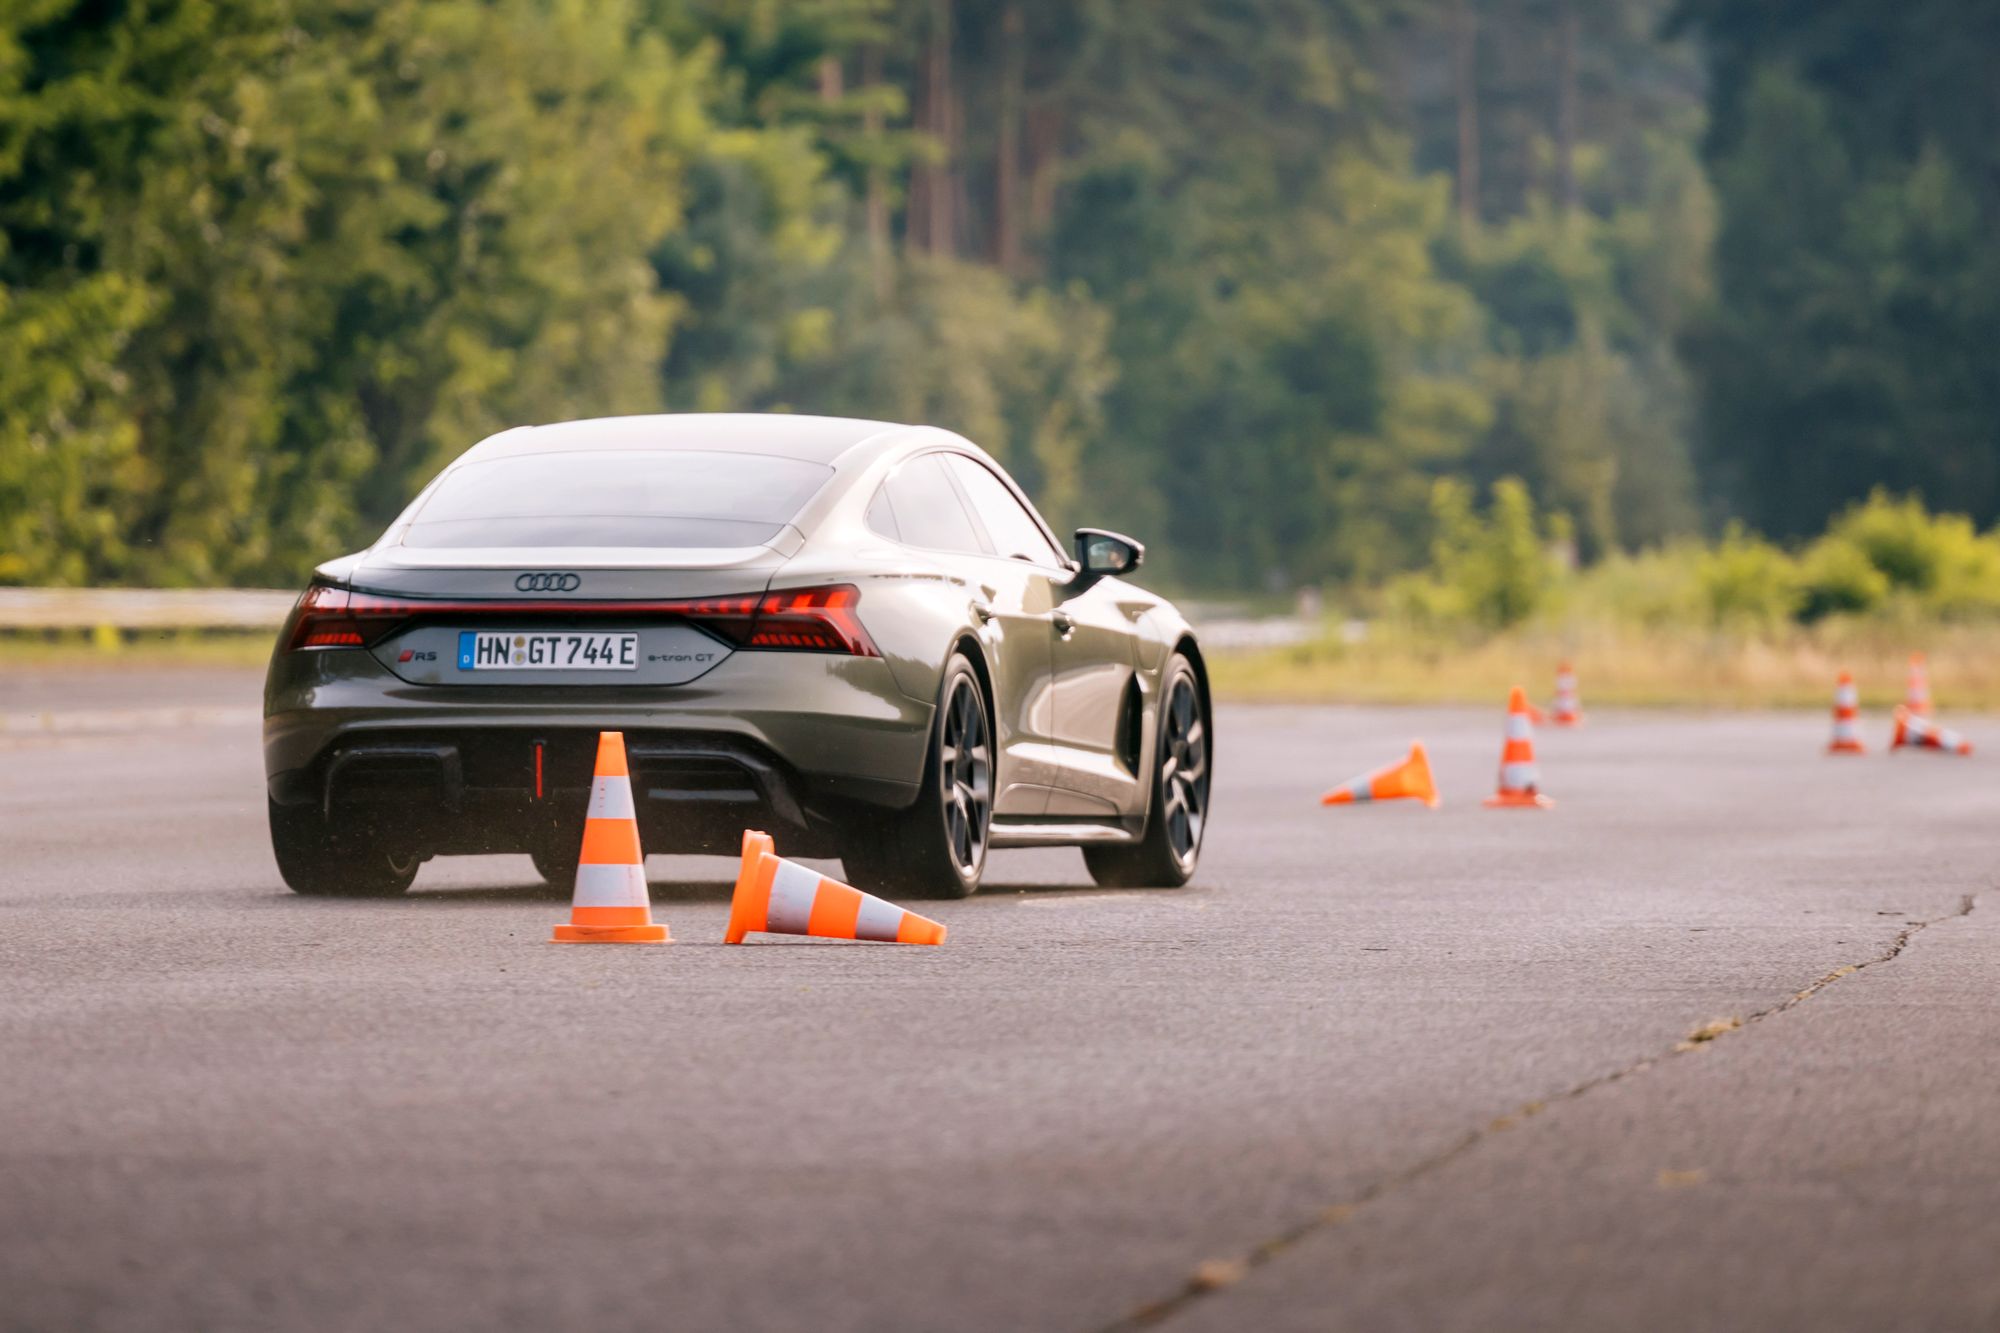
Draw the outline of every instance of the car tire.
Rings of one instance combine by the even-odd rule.
[[[338,837],[316,807],[284,807],[267,797],[271,842],[281,876],[294,893],[311,896],[356,897],[389,897],[403,894],[413,882],[422,857],[413,852],[397,853],[368,842]]]
[[[536,849],[530,853],[536,873],[552,888],[565,892],[573,892],[577,873],[577,856],[573,853],[568,855],[548,849]]]
[[[1147,821],[1142,837],[1134,844],[1084,847],[1084,860],[1093,879],[1099,886],[1178,888],[1187,883],[1196,871],[1209,808],[1212,720],[1204,692],[1189,660],[1177,651],[1162,674],[1161,701]]]
[[[916,801],[907,809],[886,815],[873,829],[857,830],[843,842],[841,860],[852,886],[879,896],[945,899],[965,898],[978,890],[989,839],[994,783],[992,726],[990,712],[976,672],[966,657],[955,653],[945,668],[932,725],[923,778]]]

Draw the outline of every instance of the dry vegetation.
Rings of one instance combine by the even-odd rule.
[[[1586,709],[1594,704],[1742,707],[1828,707],[1838,671],[1853,671],[1864,708],[1886,708],[1901,700],[1910,652],[1927,652],[1934,696],[1945,710],[2000,709],[2000,625],[1895,627],[1848,624],[1756,634],[1607,627],[1570,631],[1531,628],[1478,639],[1377,630],[1361,642],[1347,643],[1336,629],[1311,645],[1251,654],[1219,655],[1211,664],[1218,693],[1232,700],[1287,701],[1499,703],[1517,682],[1545,701],[1558,663],[1569,659],[1579,672]]]

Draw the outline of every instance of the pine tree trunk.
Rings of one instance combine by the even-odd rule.
[[[1479,222],[1480,156],[1477,92],[1477,19],[1469,0],[1455,0],[1453,35],[1453,60],[1458,142],[1457,199],[1462,231],[1469,235]]]
[[[1565,214],[1574,213],[1579,206],[1580,198],[1575,169],[1578,99],[1577,72],[1576,68],[1579,21],[1574,0],[1560,0],[1558,11],[1558,96],[1556,124],[1556,163],[1560,206]]]
[[[890,219],[886,178],[882,166],[870,165],[867,169],[864,200],[865,234],[873,287],[878,300],[886,300],[889,294]],[[860,51],[860,78],[864,90],[871,97],[863,113],[863,135],[872,149],[876,147],[883,129],[883,115],[873,96],[882,82],[882,51],[879,44],[869,43]]]
[[[1020,266],[1020,234],[1018,210],[1021,126],[1025,60],[1024,23],[1019,0],[1010,0],[1002,13],[1001,83],[994,183],[994,260],[1003,273],[1018,277]]]
[[[1028,109],[1026,114],[1027,184],[1027,225],[1042,242],[1045,251],[1055,218],[1058,157],[1061,138],[1061,117],[1058,107],[1051,103],[1040,102]]]
[[[956,96],[952,78],[953,0],[933,0],[927,56],[927,131],[942,149],[944,160],[926,165],[925,211],[924,222],[928,250],[935,255],[955,255],[955,206],[958,181],[953,163],[957,141]]]

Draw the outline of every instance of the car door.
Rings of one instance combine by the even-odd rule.
[[[1055,772],[1046,812],[1050,816],[1106,818],[1131,813],[1143,806],[1129,756],[1120,755],[1121,729],[1134,679],[1135,644],[1130,621],[1118,603],[1116,581],[1104,581],[1078,594],[1072,590],[1072,571],[1039,518],[995,472],[973,458],[953,454],[948,463],[998,555],[1034,572],[1050,591],[1051,673],[1047,691],[1047,727],[1053,747],[1049,757]]]
[[[879,530],[893,526],[897,541],[926,551],[964,584],[991,661],[996,759],[994,816],[1037,816],[1043,814],[1055,775],[1048,686],[1052,670],[1050,613],[1054,598],[1049,580],[1027,565],[995,556],[983,528],[972,515],[946,468],[951,454],[935,452],[905,460],[888,478],[870,507],[869,522]]]

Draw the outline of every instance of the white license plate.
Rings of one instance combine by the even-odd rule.
[[[460,670],[636,670],[638,663],[638,633],[531,632],[499,632],[461,631],[458,640],[458,666]]]

